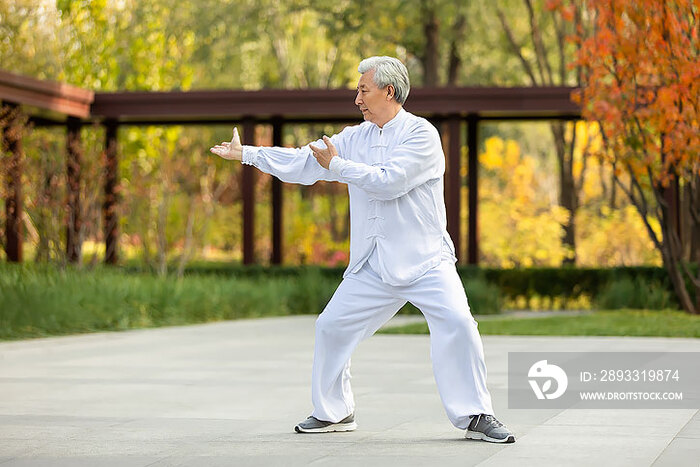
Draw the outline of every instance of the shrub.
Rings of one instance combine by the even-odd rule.
[[[677,310],[678,306],[673,294],[669,291],[667,286],[662,285],[655,281],[649,282],[638,277],[636,279],[624,278],[612,281],[603,288],[596,298],[596,304],[599,309],[617,309],[630,308],[659,310],[672,308]]]
[[[498,286],[488,283],[484,278],[476,278],[464,281],[464,285],[468,298],[472,314],[482,315],[485,314],[494,314],[502,312],[503,299],[501,290]]]

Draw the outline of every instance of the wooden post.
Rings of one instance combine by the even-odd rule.
[[[447,226],[448,232],[454,244],[456,254],[458,261],[461,259],[461,224],[460,220],[461,206],[461,130],[461,121],[458,115],[450,115],[447,120],[449,143],[447,161],[448,164],[446,190],[447,212]]]
[[[66,145],[67,155],[66,159],[67,181],[67,215],[66,238],[66,253],[68,262],[75,263],[79,263],[81,256],[81,208],[80,191],[82,156],[82,151],[80,143],[80,136],[81,124],[80,119],[73,117],[68,117],[67,122],[67,130]]]
[[[272,247],[271,264],[278,265],[282,263],[283,251],[283,188],[282,183],[277,177],[272,177]],[[283,122],[281,118],[275,118],[272,123],[272,130],[273,146],[282,146]]]
[[[477,265],[479,261],[478,236],[478,115],[474,114],[469,114],[467,118],[468,173],[468,244],[468,264]]]
[[[432,115],[434,116],[427,117],[427,119],[436,129],[440,135],[441,137],[443,133],[442,125],[443,121],[442,118]]]
[[[5,233],[5,250],[8,262],[23,262],[23,238],[22,217],[23,209],[21,183],[23,163],[22,139],[23,127],[20,116],[20,107],[12,103],[4,103],[0,108],[2,108],[2,119],[7,120],[3,129],[3,151],[10,152],[9,156],[2,156],[7,162],[6,167],[5,181],[7,193],[5,203],[6,214]]]
[[[243,203],[243,264],[248,265],[255,263],[254,244],[255,246],[255,182],[256,168],[248,165],[243,165],[241,173],[241,187]],[[248,145],[255,145],[255,122],[251,119],[245,119],[243,122],[243,144]]]
[[[105,129],[105,149],[103,162],[104,174],[103,224],[105,244],[105,263],[115,265],[118,260],[118,218],[117,214],[118,188],[118,164],[117,149],[118,123],[113,120],[109,120],[104,123]]]

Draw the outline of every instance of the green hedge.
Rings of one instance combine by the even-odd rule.
[[[599,295],[610,283],[626,279],[658,284],[672,292],[671,283],[664,268],[648,266],[605,268],[576,268],[572,267],[552,268],[531,268],[509,269],[486,268],[460,265],[458,271],[463,281],[482,280],[497,287],[504,298],[524,297],[528,299],[534,297],[557,297],[570,299],[586,295],[592,297]],[[263,266],[259,265],[243,266],[237,263],[194,263],[186,269],[186,274],[192,275],[209,274],[237,277],[273,277],[296,276],[306,274],[310,270],[317,270],[322,276],[340,280],[345,267],[287,266]],[[128,271],[140,271],[137,266],[123,268]]]
[[[651,309],[678,308],[672,285],[664,268],[649,266],[603,268],[578,268],[574,267],[502,269],[459,265],[458,270],[469,296],[473,313],[496,313],[505,305],[519,307],[524,302],[528,308],[542,306],[549,308],[588,306],[611,309],[622,308],[644,308]],[[304,276],[311,271],[329,279],[340,280],[345,267],[287,266],[243,266],[239,263],[192,263],[185,273],[191,275],[212,275],[242,278],[270,278]],[[405,313],[417,313],[414,308],[408,306],[401,311]],[[126,270],[139,270],[136,266]],[[533,302],[536,297],[541,300]]]
[[[157,276],[132,267],[118,268],[99,267],[95,269],[59,268],[53,265],[14,265],[0,262],[0,339],[11,338],[192,323],[237,318],[320,313],[341,280],[343,268],[293,267],[243,267],[239,265],[196,265],[189,269],[185,277]],[[459,267],[473,314],[499,313],[508,297],[558,297],[571,298],[584,294],[592,298],[594,303],[600,308],[675,308],[675,302],[664,270],[659,268],[569,269],[536,269],[506,270]],[[407,304],[402,313],[418,313],[416,309]]]
[[[671,284],[665,269],[658,267],[580,268],[567,267],[557,268],[497,269],[489,268],[459,267],[460,275],[467,277],[475,275],[482,275],[488,282],[498,286],[504,295],[511,298],[522,296],[529,298],[537,296],[542,297],[553,297],[576,298],[584,295],[596,297],[611,283],[625,279],[640,280],[646,283],[658,283],[672,291]]]

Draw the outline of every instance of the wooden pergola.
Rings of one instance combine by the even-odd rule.
[[[24,112],[34,126],[65,126],[67,133],[67,163],[68,209],[66,253],[70,261],[79,258],[80,200],[79,196],[80,170],[79,130],[82,125],[98,123],[105,127],[104,190],[103,217],[106,252],[105,261],[112,264],[117,262],[117,177],[118,157],[117,138],[119,127],[126,125],[209,125],[232,124],[241,125],[243,144],[254,144],[255,125],[271,124],[274,145],[281,145],[284,125],[304,123],[358,123],[362,120],[354,103],[355,91],[350,89],[305,90],[128,92],[98,93],[63,84],[44,81],[0,71],[0,101],[8,108]],[[498,87],[453,87],[449,88],[413,88],[405,106],[408,111],[426,117],[440,129],[446,154],[445,191],[449,232],[459,255],[463,236],[460,225],[461,148],[465,141],[468,151],[467,168],[468,196],[467,263],[478,264],[478,166],[477,149],[479,122],[492,120],[574,120],[580,118],[580,109],[569,99],[573,88],[563,87],[502,88]],[[4,147],[9,153],[6,206],[5,247],[9,261],[22,261],[21,202],[22,146],[14,128],[22,122],[18,112],[11,112],[3,133]],[[256,168],[243,165],[240,179],[243,203],[243,264],[254,264],[255,219],[254,214]],[[282,259],[282,183],[273,177],[272,190],[272,264],[280,264]]]

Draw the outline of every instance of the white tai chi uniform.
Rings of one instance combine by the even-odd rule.
[[[447,232],[443,190],[445,160],[438,132],[428,121],[402,110],[381,128],[368,121],[347,128],[330,138],[339,155],[332,158],[329,169],[324,169],[313,156],[310,148],[243,147],[242,161],[289,183],[311,184],[321,180],[347,183],[350,200],[350,260],[342,282],[316,322],[316,335],[312,381],[313,416],[320,420],[338,422],[354,412],[354,400],[350,385],[350,356],[359,342],[370,336],[409,300],[425,315],[431,334],[431,356],[438,389],[449,418],[456,427],[466,429],[470,416],[483,413],[493,415],[490,396],[486,386],[486,372],[481,341],[476,321],[472,318],[464,289],[455,267],[454,246]],[[324,147],[323,140],[313,144]]]

